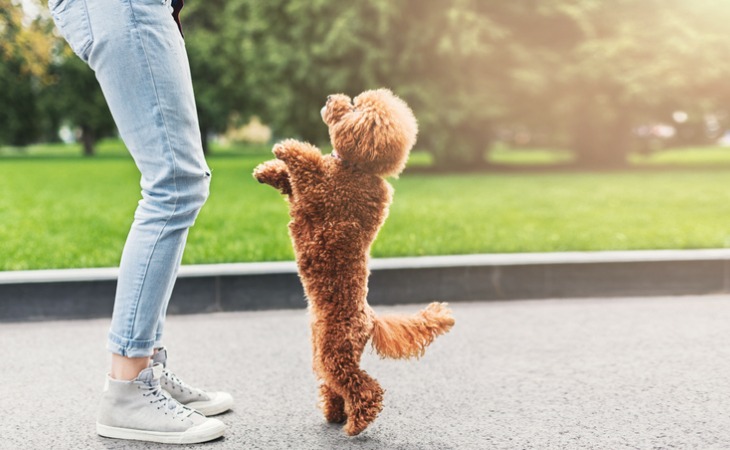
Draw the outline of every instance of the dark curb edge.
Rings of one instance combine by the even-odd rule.
[[[730,249],[684,250],[468,255],[378,259],[372,260],[368,302],[374,305],[421,303],[431,301],[469,301],[521,299],[719,294],[730,292]],[[180,314],[227,311],[303,308],[306,303],[294,262],[255,263],[182,266],[167,313]],[[116,268],[0,272],[0,322],[106,317],[111,315],[117,274]]]

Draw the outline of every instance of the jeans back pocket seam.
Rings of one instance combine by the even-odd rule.
[[[52,4],[51,12],[55,22],[67,42],[72,49],[84,62],[88,62],[90,50],[94,40],[87,0],[66,0],[62,1],[57,1]],[[67,20],[69,15],[74,15],[74,11],[76,14],[71,21]],[[80,12],[72,8],[83,8]],[[73,23],[73,19],[76,19],[77,23]]]

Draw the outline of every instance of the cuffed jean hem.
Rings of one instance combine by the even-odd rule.
[[[153,340],[134,340],[121,337],[110,331],[108,335],[107,348],[110,352],[126,357],[134,358],[143,357],[149,357],[153,355],[155,348],[159,346],[159,339]]]

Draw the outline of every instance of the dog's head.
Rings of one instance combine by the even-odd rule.
[[[408,159],[408,155],[416,140],[417,132],[417,122],[412,112],[405,102],[386,89],[379,89],[364,92],[352,100],[345,95],[339,94],[329,96],[326,104],[321,112],[323,119],[328,126],[332,145],[340,158],[366,172],[381,176],[396,176],[402,172]]]

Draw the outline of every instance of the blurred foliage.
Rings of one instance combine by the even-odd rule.
[[[13,60],[19,62],[19,72],[40,77],[45,75],[47,66],[51,63],[51,49],[53,45],[51,34],[52,26],[47,17],[26,18],[18,1],[6,0],[0,0],[0,54],[3,60]]]
[[[0,144],[23,145],[33,142],[36,138],[39,130],[36,121],[31,119],[38,116],[37,99],[37,93],[33,86],[33,77],[28,73],[22,70],[23,65],[21,59],[3,54],[0,60],[0,106]]]
[[[35,17],[27,16],[18,1],[0,0],[0,93],[0,144],[23,145],[40,141],[54,141],[58,139],[57,133],[61,124],[78,128],[85,155],[93,155],[96,140],[114,133],[115,127],[93,72],[66,47],[55,33],[52,21],[42,2],[38,0],[25,0],[43,12]]]
[[[224,133],[231,125],[232,116],[248,118],[251,112],[250,94],[245,82],[249,72],[242,51],[239,30],[246,22],[248,6],[246,2],[221,0],[188,1],[182,13],[187,50],[189,58],[204,149],[207,154],[210,148],[209,140],[212,135]]]
[[[327,93],[342,91],[352,94],[372,87],[389,86],[413,106],[421,125],[419,147],[432,153],[439,167],[473,167],[484,163],[484,155],[499,130],[521,128],[546,136],[544,144],[570,148],[581,165],[621,165],[636,143],[631,130],[645,122],[671,121],[672,111],[685,110],[700,123],[704,114],[727,116],[728,89],[721,81],[730,74],[728,22],[730,7],[717,0],[673,1],[645,0],[618,0],[606,3],[594,0],[488,1],[466,0],[364,0],[347,2],[294,0],[238,1],[251,4],[247,23],[239,28],[250,72],[249,88],[257,94],[257,107],[281,135],[297,135],[316,141],[326,137],[315,106],[321,104]]]
[[[672,1],[646,0],[615,0],[611,2],[553,0],[540,3],[538,10],[541,23],[534,24],[537,39],[521,42],[525,55],[516,67],[515,101],[539,107],[531,115],[523,112],[516,117],[529,118],[531,123],[551,130],[554,137],[564,135],[564,142],[576,155],[580,164],[600,166],[622,164],[635,142],[631,131],[641,124],[656,122],[672,123],[672,111],[685,110],[696,121],[701,121],[704,114],[727,115],[727,96],[730,91],[721,82],[730,72],[730,62],[725,56],[730,48],[727,24],[730,14],[728,5],[716,0]],[[547,34],[552,30],[563,30],[559,41]],[[529,95],[519,96],[520,90]]]
[[[628,154],[652,146],[637,136],[637,127],[663,123],[675,127],[674,143],[692,146],[715,138],[730,127],[730,89],[725,81],[730,75],[730,5],[720,0],[513,0],[350,0],[212,0],[187,2],[182,16],[203,137],[207,138],[243,124],[254,114],[272,127],[274,138],[297,137],[320,144],[328,139],[318,112],[328,93],[341,92],[353,95],[370,88],[389,87],[411,104],[420,122],[419,150],[429,151],[440,168],[473,168],[485,164],[494,142],[524,138],[532,146],[570,149],[576,164],[601,167],[625,164]],[[38,125],[21,124],[22,117],[55,109],[37,106],[49,72],[66,99],[90,96],[88,84],[63,83],[63,71],[49,68],[63,63],[46,56],[54,39],[42,17],[27,25],[10,0],[0,0],[0,82],[14,88],[0,91],[0,141],[24,143],[30,135],[42,133],[48,123],[63,121],[83,128],[80,117],[91,112],[72,113],[72,108]],[[687,113],[687,120],[678,122],[672,116],[677,110]],[[707,132],[708,116],[715,122],[713,132]],[[57,60],[71,58],[67,53],[55,52]]]
[[[9,0],[0,0],[0,144],[24,145],[36,140],[41,131],[37,120],[39,109],[37,104],[41,85],[46,80],[47,68],[50,63],[52,40],[49,36],[51,29],[47,21],[37,19],[26,23],[22,9]]]
[[[72,54],[50,65],[49,72],[54,81],[42,91],[41,103],[50,123],[54,124],[56,130],[60,124],[70,125],[78,129],[78,137],[83,146],[83,155],[88,156],[94,155],[97,141],[115,133],[116,127],[100,87],[94,74],[84,62]]]
[[[506,75],[496,62],[504,51],[497,45],[503,34],[486,15],[479,15],[480,3],[455,0],[359,0],[350,2],[290,0],[259,2],[250,0],[251,12],[249,25],[241,28],[252,75],[249,80],[263,119],[273,125],[278,135],[293,135],[317,142],[326,139],[327,131],[319,116],[319,109],[328,94],[338,92],[354,95],[366,89],[388,86],[410,103],[420,122],[420,145],[433,153],[438,164],[463,166],[481,162],[490,141],[490,123],[505,112],[502,107],[506,100],[498,101]],[[493,58],[495,63],[480,64]],[[493,2],[499,9],[503,2]]]

